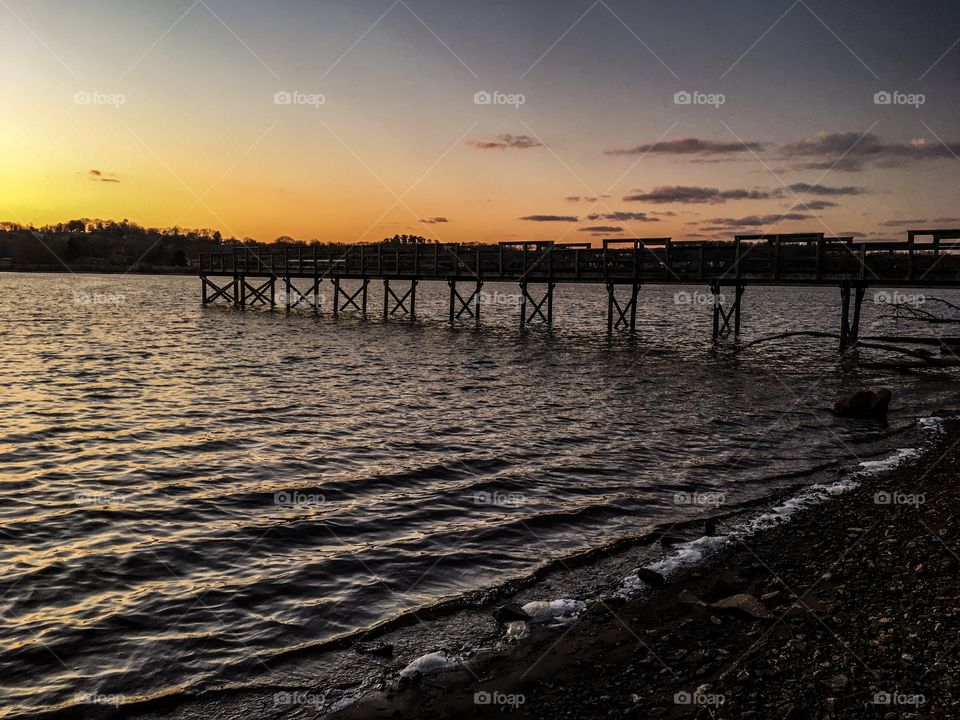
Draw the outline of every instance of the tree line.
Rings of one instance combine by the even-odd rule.
[[[10,222],[0,222],[0,270],[47,270],[143,272],[189,272],[200,253],[228,251],[237,247],[274,248],[278,246],[326,246],[330,244],[315,240],[298,240],[282,235],[270,243],[248,238],[223,237],[220,231],[208,229],[166,228],[148,228],[128,220],[118,221],[83,218],[39,227]],[[396,235],[381,241],[387,244],[420,244],[432,242],[418,235]]]

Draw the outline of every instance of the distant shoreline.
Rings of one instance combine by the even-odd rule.
[[[169,276],[182,276],[197,277],[197,269],[164,269],[136,270],[115,268],[107,269],[94,269],[90,268],[74,269],[68,269],[53,267],[39,268],[0,268],[0,274],[51,274],[74,275],[146,275]]]

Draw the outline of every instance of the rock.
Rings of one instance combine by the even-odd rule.
[[[843,417],[850,417],[882,419],[886,417],[892,396],[890,389],[882,388],[875,391],[865,390],[857,392],[836,402],[833,407],[834,414]]]
[[[701,607],[706,607],[706,603],[693,593],[686,588],[679,593],[679,601],[682,603],[693,605]]]
[[[841,690],[847,687],[849,683],[847,676],[841,674],[833,677],[828,680],[827,683],[830,688],[834,690]]]
[[[724,611],[741,613],[754,618],[763,619],[774,619],[772,613],[754,596],[744,593],[740,593],[712,603],[710,607],[719,610]]]
[[[530,617],[519,605],[512,603],[495,608],[492,613],[494,620],[500,625],[504,625],[512,621],[528,621]]]
[[[662,587],[665,583],[665,579],[661,574],[647,568],[640,567],[642,568],[637,568],[636,573],[639,579],[650,586],[657,587]]]
[[[711,520],[706,520],[704,524],[704,535],[708,536],[712,536],[716,535],[716,525],[715,521]]]
[[[689,542],[689,538],[677,535],[663,534],[659,539],[661,545],[666,548]]]
[[[379,657],[392,657],[394,650],[394,645],[382,642],[375,645],[361,644],[356,645],[355,648],[360,654],[367,654]]]

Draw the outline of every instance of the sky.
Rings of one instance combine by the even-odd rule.
[[[279,236],[338,242],[372,242],[401,232],[447,242],[494,242],[506,240],[598,241],[602,237],[729,237],[736,232],[816,232],[897,238],[910,228],[959,226],[960,132],[960,2],[886,0],[747,0],[735,1],[515,0],[0,0],[0,76],[6,89],[0,121],[0,220],[41,225],[77,218],[127,219],[144,225],[219,229],[224,235],[269,241]]]

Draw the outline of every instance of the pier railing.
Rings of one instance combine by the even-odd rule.
[[[635,331],[640,288],[646,284],[707,284],[712,295],[713,338],[740,333],[742,296],[748,285],[839,285],[841,297],[840,348],[857,341],[862,303],[867,286],[960,288],[960,230],[909,231],[906,241],[858,241],[852,237],[828,237],[821,233],[737,235],[732,242],[692,242],[661,238],[609,239],[596,249],[584,243],[507,242],[497,245],[419,244],[283,247],[277,250],[246,247],[201,255],[198,264],[205,305],[221,300],[241,309],[255,306],[276,307],[278,285],[282,284],[282,304],[288,311],[304,305],[320,311],[322,282],[333,286],[329,302],[334,314],[352,310],[368,315],[368,284],[375,278],[383,281],[383,318],[401,315],[415,320],[417,285],[422,280],[446,281],[449,287],[449,322],[465,317],[479,321],[485,281],[518,282],[520,324],[540,321],[552,325],[554,289],[559,282],[605,284],[607,291],[607,332],[623,327]],[[733,287],[732,302],[725,307],[723,287]]]
[[[198,266],[200,275],[241,275],[255,277],[321,277],[427,279],[474,278],[485,280],[642,283],[683,283],[707,281],[730,285],[747,282],[781,284],[834,284],[845,279],[874,285],[910,283],[960,285],[960,241],[960,231],[931,231],[931,241],[918,243],[919,231],[912,231],[907,241],[857,241],[851,237],[827,237],[822,234],[738,235],[733,242],[680,242],[669,239],[606,240],[601,248],[544,243],[503,243],[499,245],[420,244],[414,245],[354,245],[338,247],[296,247],[273,250],[243,247],[224,252],[200,254]]]

